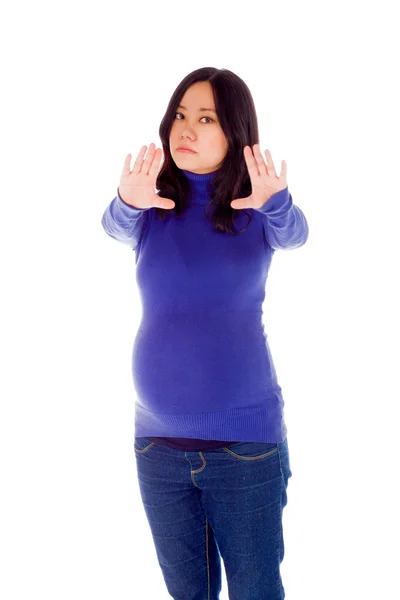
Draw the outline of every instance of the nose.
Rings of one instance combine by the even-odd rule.
[[[182,127],[180,129],[180,134],[191,138],[192,140],[194,136],[195,138],[194,130],[193,126],[191,126],[189,125],[187,119],[185,123],[185,124],[180,126]]]
[[[192,131],[187,126],[180,131],[180,134],[182,137],[189,138],[192,140],[194,139],[194,136]]]

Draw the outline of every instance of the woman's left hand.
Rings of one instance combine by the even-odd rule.
[[[264,159],[261,153],[259,143],[253,146],[254,152],[254,157],[250,146],[244,146],[244,155],[250,178],[252,187],[252,192],[249,197],[235,199],[231,203],[231,207],[235,209],[244,209],[249,208],[258,209],[262,207],[273,195],[287,187],[287,168],[286,163],[283,159],[280,176],[277,176],[271,154],[269,150],[265,150],[267,164],[265,164]]]

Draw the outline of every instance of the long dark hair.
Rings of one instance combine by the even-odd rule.
[[[224,161],[211,180],[212,188],[211,203],[215,208],[210,218],[216,230],[236,235],[232,228],[236,213],[245,212],[249,219],[246,226],[240,233],[248,227],[252,217],[246,210],[234,210],[229,203],[234,199],[251,195],[251,183],[244,156],[243,150],[246,145],[252,147],[259,142],[258,122],[253,99],[250,90],[244,81],[230,70],[205,67],[193,71],[184,78],[173,93],[159,128],[159,134],[163,148],[164,160],[156,181],[156,187],[160,196],[172,199],[175,203],[174,209],[155,208],[157,216],[163,220],[166,212],[175,211],[175,215],[183,214],[188,205],[189,182],[172,159],[169,146],[169,137],[179,104],[187,89],[193,84],[200,81],[208,81],[212,87],[215,107],[221,127],[227,140],[228,148]]]

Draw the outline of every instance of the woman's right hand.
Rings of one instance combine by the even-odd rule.
[[[144,157],[148,146],[142,146],[131,171],[130,168],[131,154],[127,154],[122,172],[118,191],[120,196],[124,202],[135,208],[142,209],[146,209],[156,207],[166,209],[173,209],[176,203],[170,199],[158,196],[155,192],[155,184],[162,155],[162,148],[156,149],[155,144],[151,143],[145,160]]]

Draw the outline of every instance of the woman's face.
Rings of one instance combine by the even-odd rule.
[[[197,174],[204,174],[216,171],[221,165],[228,149],[228,144],[216,114],[211,84],[207,81],[202,81],[194,84],[186,91],[175,114],[175,119],[172,126],[169,139],[170,152],[174,161],[178,168],[190,171]],[[197,154],[178,152],[177,148],[182,145],[187,146],[194,150]],[[200,110],[205,108],[208,110]]]

